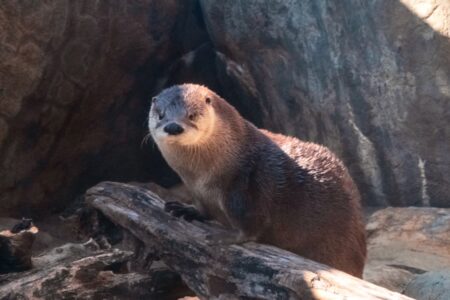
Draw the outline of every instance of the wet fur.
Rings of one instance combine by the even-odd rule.
[[[194,205],[206,216],[217,220],[227,226],[240,230],[248,239],[276,246],[344,271],[358,277],[362,276],[366,253],[365,229],[362,220],[359,194],[356,187],[343,164],[325,147],[310,143],[257,128],[241,117],[233,107],[213,92],[204,87],[196,85],[184,85],[173,87],[172,93],[162,93],[159,97],[173,97],[172,101],[185,101],[189,103],[203,100],[206,96],[212,99],[211,105],[215,115],[214,129],[208,137],[207,144],[184,146],[155,139],[169,165],[178,173],[194,197]]]

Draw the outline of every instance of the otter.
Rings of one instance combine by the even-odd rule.
[[[362,277],[366,254],[366,239],[362,216],[359,192],[343,163],[327,147],[259,129],[240,115],[237,110],[218,95],[206,87],[194,84],[174,85],[153,98],[149,114],[149,130],[164,158],[180,177],[192,196],[193,206],[185,203],[167,202],[165,209],[178,217],[201,221],[212,219],[237,232],[234,242],[254,241],[275,246],[343,271],[358,277]]]

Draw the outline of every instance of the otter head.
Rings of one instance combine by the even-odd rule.
[[[192,84],[186,84],[172,87],[164,90],[157,96],[152,99],[152,103],[149,115],[149,127],[151,135],[157,144],[169,144],[183,146],[188,146],[199,145],[207,141],[214,129],[215,114],[212,103],[215,94],[205,87]]]

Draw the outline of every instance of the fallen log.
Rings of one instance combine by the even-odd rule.
[[[83,244],[76,244],[70,243],[51,249],[37,257],[33,257],[33,268],[27,271],[4,274],[0,274],[0,300],[23,299],[23,300],[32,299],[122,299],[176,299],[189,293],[181,284],[176,275],[163,266],[155,266],[146,272],[136,272],[128,268],[136,258],[133,252],[117,249],[100,249],[98,244],[92,239]]]
[[[112,251],[90,251],[94,242],[90,241],[85,244],[67,244],[52,250],[42,255],[33,258],[33,268],[27,271],[0,275],[0,299],[82,299],[93,298],[93,296],[117,294],[120,285],[127,287],[128,294],[137,285],[148,286],[148,277],[138,274],[114,274],[115,268],[126,264],[133,254],[128,252],[118,250]]]
[[[216,224],[195,222],[190,223],[164,212],[164,201],[155,194],[143,188],[121,183],[103,182],[88,190],[86,196],[87,202],[116,224],[126,229],[149,247],[157,251],[158,255],[168,266],[181,275],[186,284],[202,299],[406,299],[412,299],[354,277],[325,265],[306,259],[286,251],[273,247],[255,243],[247,243],[240,245],[218,245],[210,242],[210,236],[227,231]]]

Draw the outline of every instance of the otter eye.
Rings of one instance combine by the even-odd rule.
[[[151,101],[152,103],[156,102],[157,97],[156,99],[156,97],[152,97]]]
[[[211,98],[207,97],[206,96],[205,102],[208,104],[212,103],[211,102]]]

